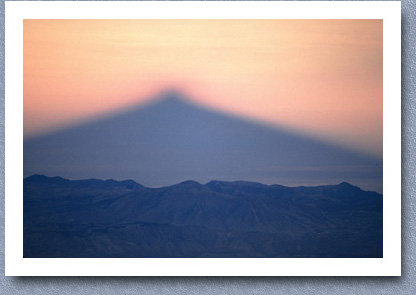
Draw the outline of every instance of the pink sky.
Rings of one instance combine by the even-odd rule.
[[[100,115],[142,103],[158,93],[174,87],[199,103],[216,109],[291,128],[377,155],[382,155],[382,68],[382,37],[383,31],[382,20],[24,20],[24,136],[30,137],[42,134],[95,118]]]

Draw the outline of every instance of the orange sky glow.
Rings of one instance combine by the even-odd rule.
[[[28,138],[72,125],[145,102],[164,90],[175,88],[202,105],[269,123],[281,125],[376,155],[382,156],[383,66],[383,25],[382,20],[24,20],[24,137]]]

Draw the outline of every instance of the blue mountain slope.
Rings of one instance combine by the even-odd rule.
[[[234,182],[212,181],[204,185],[194,181],[187,181],[172,186],[159,188],[148,188],[131,181],[107,181],[93,180],[71,181],[65,179],[34,176],[24,180],[24,257],[245,257],[383,257],[383,195],[366,191],[346,183],[314,187],[290,187],[238,181]]]
[[[24,141],[24,177],[34,174],[57,175],[73,179],[88,178],[97,178],[134,179],[147,186],[163,186],[178,183],[188,179],[205,182],[215,179],[256,181],[269,184],[278,183],[289,185],[338,183],[348,181],[366,189],[382,192],[382,159],[361,154],[326,143],[286,131],[202,108],[186,101],[180,94],[171,92],[163,94],[160,100],[142,107],[48,135]]]

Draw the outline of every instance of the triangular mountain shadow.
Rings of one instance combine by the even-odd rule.
[[[186,98],[177,92],[170,91],[161,95],[153,102],[137,108],[55,133],[24,141],[24,177],[34,174],[57,175],[72,179],[95,178],[133,179],[146,186],[156,187],[174,184],[190,179],[203,183],[215,179],[231,181],[236,180],[245,180],[270,184],[277,183],[286,185],[317,184],[333,184],[347,181],[368,190],[382,191],[382,159],[362,154],[278,128],[271,127],[204,108],[189,102]]]

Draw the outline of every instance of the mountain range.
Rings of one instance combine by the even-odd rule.
[[[24,258],[91,258],[95,257],[152,258],[222,258],[270,258],[319,257],[342,258],[383,257],[383,198],[381,194],[364,190],[345,182],[336,185],[291,187],[243,181],[232,182],[213,180],[204,184],[194,181],[186,181],[170,186],[150,188],[131,180],[122,181],[90,179],[73,181],[59,177],[48,177],[41,175],[34,175],[24,179]]]
[[[228,181],[244,180],[269,184],[278,183],[291,186],[326,184],[334,184],[346,181],[365,189],[382,192],[382,177],[383,163],[381,158],[361,153],[276,126],[272,126],[205,108],[192,102],[180,93],[171,91],[162,94],[150,103],[49,134],[24,140],[24,177],[39,174],[76,179],[98,178],[103,179],[113,178],[119,180],[132,179],[150,187],[158,187],[171,185],[191,179],[201,182],[207,182],[213,179]]]

